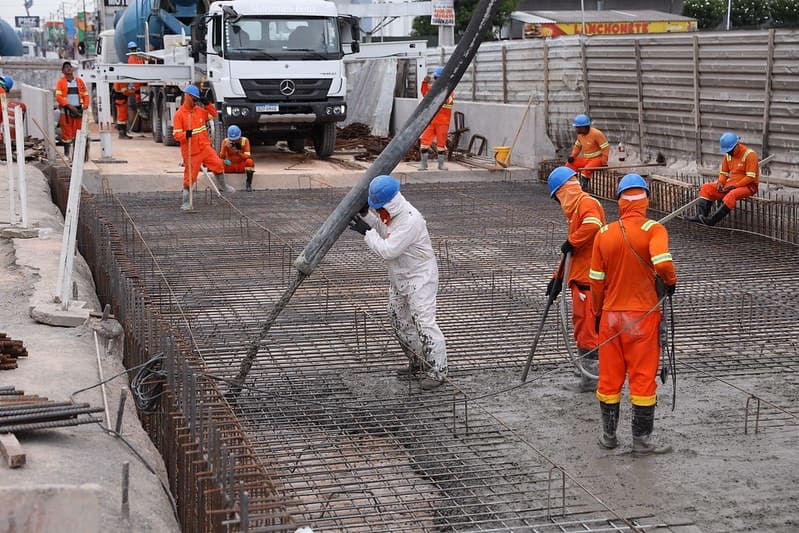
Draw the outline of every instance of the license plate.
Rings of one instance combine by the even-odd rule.
[[[256,112],[263,113],[279,112],[279,104],[256,104]]]

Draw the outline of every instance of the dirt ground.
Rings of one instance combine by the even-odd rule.
[[[0,385],[13,385],[16,389],[58,401],[69,400],[74,392],[100,382],[93,329],[86,326],[72,328],[56,327],[35,322],[29,315],[29,307],[55,291],[63,222],[60,213],[50,200],[49,188],[42,173],[34,167],[27,165],[29,224],[40,229],[40,238],[24,239],[0,238],[0,330],[14,339],[22,340],[30,356],[19,360],[19,368],[0,372]],[[16,435],[26,455],[27,465],[10,470],[4,461],[0,464],[0,487],[29,488],[94,483],[101,487],[98,523],[101,531],[133,531],[166,532],[179,530],[167,496],[162,487],[163,467],[160,456],[139,424],[129,391],[122,426],[122,434],[143,460],[139,459],[125,443],[109,435],[96,424],[20,433]],[[78,297],[95,310],[99,308],[88,266],[77,255],[74,278],[78,286]],[[102,375],[107,378],[122,372],[121,352],[118,348],[108,354],[101,343]],[[123,519],[121,513],[121,483],[123,462],[130,462],[130,520]],[[106,386],[112,426],[115,422],[121,387],[128,387],[124,375]],[[75,402],[87,402],[94,406],[104,406],[100,389],[96,388],[74,396]],[[0,188],[0,221],[9,221],[8,187]],[[0,182],[7,183],[6,166],[0,167]]]

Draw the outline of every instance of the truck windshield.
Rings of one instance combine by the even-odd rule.
[[[245,16],[233,23],[226,19],[225,28],[225,56],[229,59],[264,60],[277,59],[312,60],[340,59],[342,55],[338,32],[338,25],[335,18],[283,17],[253,17]]]

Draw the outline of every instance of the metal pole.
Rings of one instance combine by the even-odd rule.
[[[58,276],[56,288],[56,294],[61,299],[62,310],[68,310],[71,299],[71,289],[79,208],[83,174],[84,156],[86,148],[88,114],[84,113],[81,128],[77,133],[74,151],[69,193],[64,225],[60,255]]]
[[[731,0],[728,0],[727,3],[726,24],[726,31],[729,31],[731,28]]]
[[[25,172],[24,122],[22,108],[18,105],[14,110],[16,140],[17,148],[18,175],[20,204],[21,224],[24,228],[28,228],[27,195]]]
[[[0,96],[0,103],[2,114],[5,119],[3,122],[3,135],[5,147],[6,161],[8,175],[9,191],[9,219],[11,224],[17,224],[16,201],[16,195],[14,183],[13,162],[13,155],[11,141],[9,120],[10,116],[8,112],[7,95],[3,92]]]

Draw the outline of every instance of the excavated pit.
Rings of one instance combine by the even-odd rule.
[[[670,383],[660,386],[656,433],[673,441],[675,452],[659,458],[633,459],[629,454],[629,407],[623,399],[619,449],[608,453],[598,450],[599,410],[593,395],[573,395],[560,387],[574,376],[565,355],[557,312],[549,313],[527,384],[519,382],[545,302],[545,285],[557,263],[566,225],[558,205],[549,199],[541,182],[407,184],[402,192],[427,218],[439,262],[438,320],[447,338],[451,383],[432,393],[393,377],[405,362],[389,327],[385,311],[388,285],[385,267],[352,231],[344,233],[315,273],[302,284],[265,339],[243,389],[236,394],[229,381],[274,304],[296,274],[291,262],[347,191],[333,188],[258,191],[221,201],[202,193],[196,213],[180,213],[176,195],[167,193],[83,196],[80,221],[81,250],[92,268],[102,303],[110,303],[126,331],[126,363],[130,368],[153,359],[151,382],[161,384],[164,392],[141,418],[165,458],[172,490],[178,499],[184,530],[290,531],[302,524],[320,531],[691,531],[726,531],[749,527],[789,531],[796,527],[797,457],[799,298],[796,204],[781,200],[741,208],[725,225],[756,229],[777,239],[722,227],[710,229],[675,219],[668,224],[679,280],[674,304],[678,377],[676,411],[670,411],[674,391]],[[653,184],[653,219],[692,199],[691,188],[666,183]],[[615,177],[602,175],[593,186],[606,197],[613,189]],[[609,220],[616,219],[615,203],[604,201]],[[62,182],[53,184],[57,200],[67,194]]]

